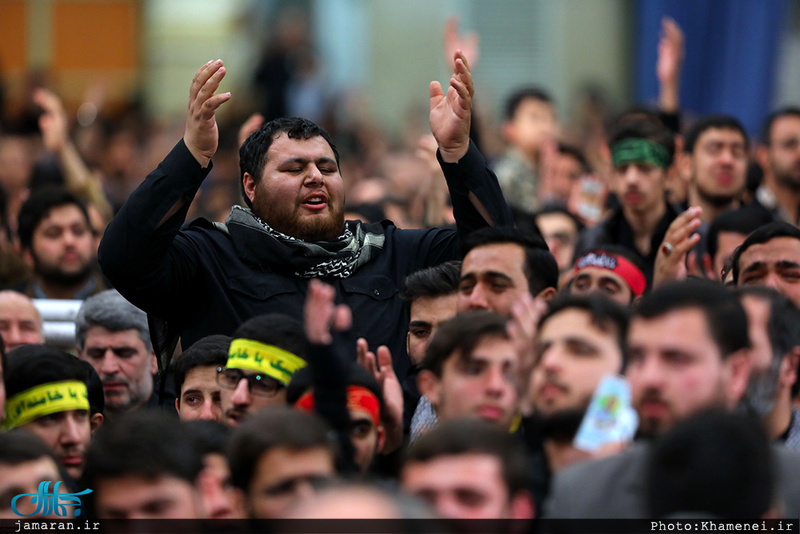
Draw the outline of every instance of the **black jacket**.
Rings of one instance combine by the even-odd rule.
[[[203,169],[181,141],[129,198],[107,229],[99,247],[99,260],[105,276],[130,302],[169,325],[171,331],[180,333],[182,346],[187,347],[202,337],[213,334],[230,335],[244,320],[259,314],[275,312],[287,314],[301,320],[308,280],[279,272],[281,265],[269,265],[255,235],[239,232],[234,235],[201,218],[181,229],[191,201],[211,167]],[[386,240],[382,250],[349,277],[323,280],[337,288],[337,301],[349,305],[353,312],[353,333],[358,337],[365,337],[373,350],[381,344],[391,349],[399,379],[404,377],[410,365],[405,349],[409,312],[399,295],[404,278],[417,270],[459,257],[459,237],[488,225],[469,200],[470,192],[479,198],[495,225],[512,225],[512,218],[496,180],[479,152],[473,146],[457,164],[441,163],[448,182],[458,231],[447,229],[401,230],[388,221],[366,225],[367,231],[385,234]],[[159,226],[159,222],[179,203],[181,207]]]

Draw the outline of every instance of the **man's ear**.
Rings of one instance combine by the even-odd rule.
[[[421,370],[418,374],[417,380],[420,393],[428,399],[434,407],[438,409],[440,398],[440,379],[432,372],[428,370]]]
[[[176,411],[180,416],[180,397],[177,397],[175,400],[175,407]]]
[[[733,407],[737,405],[745,393],[749,379],[752,357],[749,353],[749,349],[741,349],[728,356],[724,363],[728,371],[728,379],[726,387],[726,392],[728,396],[729,407]]]
[[[90,416],[90,431],[93,436],[102,425],[104,420],[104,415],[100,413],[96,413]]]
[[[785,355],[781,363],[779,378],[779,384],[783,387],[789,389],[792,387],[797,379],[798,373],[798,362],[800,362],[800,346],[795,346],[789,354]]]
[[[253,203],[255,195],[255,191],[257,183],[251,174],[247,172],[245,172],[242,179],[245,195],[250,202]]]
[[[376,454],[380,454],[383,450],[385,442],[386,437],[386,433],[384,428],[381,423],[377,428],[377,433]]]
[[[766,170],[770,168],[770,161],[768,149],[765,145],[759,144],[756,148],[755,153],[755,157],[756,161],[762,169]]]
[[[152,349],[151,352],[151,374],[155,376],[158,372],[158,362],[157,357],[154,351]]]
[[[549,302],[553,300],[557,294],[557,289],[553,287],[549,287],[544,289],[537,294],[535,298],[542,298],[546,301]]]
[[[31,249],[26,248],[21,251],[24,260],[28,267],[33,268],[35,265],[35,261],[32,254]]]

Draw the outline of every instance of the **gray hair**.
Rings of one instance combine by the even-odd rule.
[[[81,306],[75,319],[78,347],[83,351],[85,344],[87,331],[94,326],[100,326],[110,331],[115,332],[127,330],[136,330],[148,351],[152,351],[152,345],[147,318],[147,314],[127,301],[118,291],[112,289],[101,292],[86,299]]]

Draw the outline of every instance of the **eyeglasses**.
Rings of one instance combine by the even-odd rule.
[[[217,370],[217,384],[224,388],[232,390],[236,388],[243,378],[247,380],[249,389],[252,394],[263,397],[273,397],[277,395],[280,390],[285,386],[272,377],[268,375],[260,373],[252,374],[246,374],[240,369],[232,369],[220,366]]]

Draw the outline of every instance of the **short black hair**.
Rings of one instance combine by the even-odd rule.
[[[795,117],[800,119],[800,107],[792,106],[786,106],[778,109],[769,114],[763,125],[761,133],[761,143],[766,146],[770,146],[772,141],[771,137],[773,125],[779,119],[785,117]]]
[[[697,142],[703,133],[710,129],[718,129],[731,130],[735,131],[741,135],[744,141],[745,150],[749,145],[749,139],[745,129],[739,120],[732,116],[728,115],[712,115],[703,118],[695,124],[689,131],[684,138],[684,145],[683,149],[685,153],[693,154]]]
[[[488,455],[498,459],[502,467],[502,477],[508,489],[509,499],[521,491],[529,491],[529,463],[523,443],[516,436],[498,428],[488,422],[478,419],[468,419],[456,419],[443,422],[424,434],[409,447],[404,459],[404,465],[429,462],[443,456],[483,454]]]
[[[340,159],[338,151],[328,132],[320,126],[307,119],[296,117],[283,117],[267,122],[249,136],[239,149],[240,182],[242,196],[248,207],[252,208],[252,204],[245,193],[243,179],[245,173],[249,173],[257,184],[261,179],[267,159],[268,151],[273,141],[281,134],[286,134],[288,138],[298,140],[305,140],[317,137],[323,137],[334,153],[337,167],[339,167]]]
[[[772,505],[777,481],[771,448],[763,427],[756,418],[714,411],[701,413],[679,422],[653,444],[646,468],[646,500],[649,518],[681,517],[681,513],[708,514],[709,518],[731,519],[760,518]]]
[[[570,156],[579,162],[583,173],[592,173],[592,168],[582,150],[576,146],[560,142],[557,145],[558,152],[562,155]]]
[[[667,151],[668,159],[666,163],[667,167],[672,164],[675,152],[675,146],[674,135],[658,121],[643,118],[639,119],[635,118],[621,119],[612,129],[609,135],[609,146],[613,148],[616,143],[625,139],[634,138],[639,138],[646,139],[660,145]]]
[[[627,336],[629,321],[629,311],[618,303],[601,294],[593,294],[582,296],[563,294],[550,302],[546,313],[540,318],[537,329],[541,330],[548,320],[563,311],[574,309],[586,312],[590,318],[590,322],[603,332],[614,334],[622,355],[621,373],[625,370],[628,358],[627,341]]]
[[[79,209],[85,220],[90,232],[92,231],[85,200],[79,196],[62,187],[46,187],[32,193],[21,207],[18,216],[18,234],[22,250],[28,250],[32,248],[35,230],[53,209],[68,205],[73,205]]]
[[[559,214],[568,217],[575,225],[577,232],[580,233],[585,227],[585,225],[577,216],[562,205],[556,204],[548,204],[533,213],[534,219],[542,215]]]
[[[650,294],[644,297],[633,310],[632,319],[640,318],[651,320],[679,310],[692,309],[699,309],[705,317],[709,333],[719,350],[723,360],[737,351],[749,347],[748,326],[747,315],[735,294],[719,284],[707,280],[691,279],[680,282],[667,284],[656,289]]]
[[[434,298],[452,295],[458,292],[461,261],[449,261],[437,265],[419,270],[406,277],[400,295],[403,300],[410,303],[420,298]]]
[[[182,423],[185,430],[189,434],[201,457],[204,457],[209,454],[215,453],[224,455],[225,453],[228,441],[233,432],[232,428],[217,421],[209,420],[193,420]]]
[[[550,287],[557,288],[559,274],[557,262],[542,237],[523,233],[509,226],[496,226],[479,229],[471,233],[464,239],[461,249],[462,257],[466,256],[472,249],[482,246],[510,243],[519,245],[524,251],[525,262],[523,269],[527,279],[531,295],[535,296],[543,290]]]
[[[441,378],[444,364],[456,351],[460,351],[459,357],[463,360],[468,359],[477,344],[486,337],[498,337],[508,339],[509,335],[506,329],[508,318],[494,312],[486,310],[474,310],[461,313],[441,323],[426,350],[425,355],[420,365],[421,369],[428,370]]]
[[[56,466],[60,466],[60,461],[52,449],[34,434],[22,429],[14,429],[7,432],[0,432],[0,465],[8,465],[13,466],[32,461],[45,457],[51,458]]]
[[[278,313],[257,315],[245,321],[235,330],[232,336],[232,340],[247,339],[278,347],[291,353],[304,360],[308,360],[308,343],[302,323],[295,319],[286,315]]]
[[[188,372],[197,367],[207,366],[218,367],[225,366],[227,361],[229,349],[232,337],[216,334],[202,338],[193,344],[173,361],[172,369],[175,391],[179,396],[185,379]]]
[[[758,205],[749,205],[725,211],[714,219],[709,227],[707,235],[707,250],[712,260],[718,251],[718,245],[719,233],[726,232],[738,233],[747,236],[760,227],[775,220],[769,211]]]
[[[10,398],[31,388],[44,384],[69,380],[83,382],[87,387],[88,398],[90,406],[90,413],[102,413],[104,409],[104,397],[101,380],[91,364],[82,361],[73,355],[56,348],[37,344],[21,345],[9,352],[3,369],[6,383],[6,395]]]
[[[83,480],[87,487],[95,488],[101,479],[135,476],[151,479],[168,476],[194,484],[203,467],[202,458],[191,436],[175,418],[167,415],[163,412],[150,410],[140,410],[133,412],[125,413],[103,425],[92,441],[87,452]]]
[[[515,91],[507,98],[505,106],[505,120],[512,120],[521,104],[527,99],[535,100],[552,106],[553,100],[549,93],[545,90],[539,87],[530,86],[519,89]]]
[[[336,449],[329,436],[328,428],[324,421],[314,414],[294,410],[288,407],[275,407],[255,414],[234,430],[228,445],[227,452],[233,485],[247,492],[253,477],[255,467],[260,459],[266,452],[279,447],[284,447],[297,450],[305,450],[317,448],[324,448],[330,451],[334,463],[336,458]]]
[[[800,229],[789,223],[784,221],[775,221],[764,225],[753,231],[735,251],[732,257],[733,283],[738,285],[738,279],[740,272],[740,259],[742,254],[749,248],[754,245],[766,243],[776,238],[787,237],[800,240]]]

